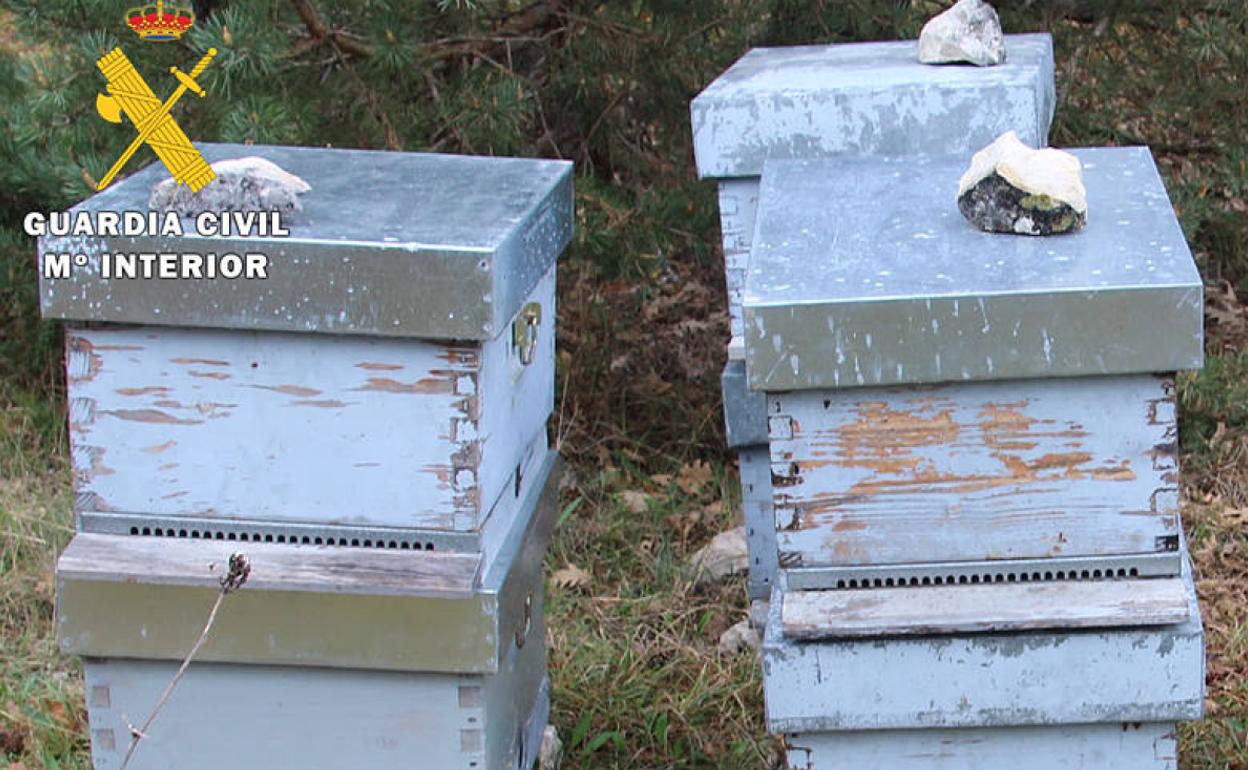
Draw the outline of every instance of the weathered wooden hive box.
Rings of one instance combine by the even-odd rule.
[[[210,636],[135,752],[130,768],[192,770],[269,765],[277,756],[292,766],[438,770],[526,770],[534,766],[549,711],[541,564],[558,511],[557,463],[551,451],[538,466],[496,557],[487,563],[478,554],[303,545],[208,541],[79,533],[58,561],[58,634],[62,651],[83,657],[92,753],[96,770],[118,770],[130,744],[129,725],[141,725],[198,637],[217,593],[217,576],[234,550],[248,555],[252,576],[242,589],[226,597]]]
[[[964,220],[953,198],[967,156],[768,161],[763,175],[753,250],[743,298],[747,387],[765,395],[779,575],[763,643],[768,727],[787,736],[792,767],[857,767],[867,761],[900,768],[997,767],[1009,756],[1018,767],[1175,768],[1174,721],[1200,717],[1203,701],[1203,633],[1180,525],[1173,372],[1202,365],[1202,284],[1151,157],[1145,148],[1072,150],[1083,164],[1090,220],[1080,233],[1043,238],[981,233]]]
[[[307,542],[365,542],[390,547],[489,551],[488,520],[513,516],[528,471],[540,459],[552,405],[556,257],[571,238],[572,216],[571,166],[565,162],[299,148],[204,145],[208,160],[259,154],[311,184],[285,238],[199,238],[189,229],[183,238],[46,238],[42,252],[264,252],[271,258],[264,280],[103,280],[89,269],[75,271],[71,280],[42,281],[44,315],[65,320],[72,451],[81,527],[84,531]],[[146,210],[148,193],[161,171],[156,164],[79,205],[88,210]]]
[[[557,510],[557,457],[546,441],[554,387],[555,263],[572,230],[571,163],[549,161],[275,147],[204,145],[206,159],[265,157],[310,183],[300,211],[284,219],[289,236],[200,236],[186,217],[183,236],[63,236],[42,238],[39,252],[86,254],[86,266],[40,285],[45,316],[66,319],[67,376],[78,532],[58,562],[58,632],[63,651],[84,657],[94,762],[100,770],[119,767],[130,743],[129,725],[141,723],[201,633],[231,551],[243,552],[253,563],[250,581],[225,600],[215,625],[175,694],[135,753],[133,769],[245,766],[280,755],[294,767],[531,768],[548,714],[541,564]],[[98,269],[101,255],[116,252],[263,253],[269,260],[263,279],[108,279]],[[82,203],[80,211],[143,211],[160,169],[152,166]]]
[[[691,110],[698,175],[717,181],[731,329],[734,340],[722,378],[728,446],[739,451],[746,530],[750,549],[750,597],[764,600],[770,593],[776,571],[770,488],[766,476],[753,472],[766,452],[765,416],[761,395],[747,391],[739,338],[742,334],[741,298],[754,230],[760,177],[765,159],[835,157],[971,152],[1010,129],[1032,143],[1045,144],[1055,105],[1053,45],[1048,34],[1007,35],[1008,60],[1001,67],[934,67],[917,62],[915,41],[885,42],[752,49],[694,99]]]

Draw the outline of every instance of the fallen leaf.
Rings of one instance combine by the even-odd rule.
[[[702,491],[713,478],[713,470],[709,464],[700,460],[696,460],[692,463],[686,464],[680,469],[676,482],[678,487],[687,494],[693,495]]]
[[[69,711],[63,702],[57,701],[46,701],[46,709],[59,724],[64,725],[68,725],[70,721],[69,716]]]
[[[563,568],[554,572],[550,578],[552,585],[563,589],[586,587],[592,582],[592,575],[579,567],[569,563]]]
[[[620,493],[620,497],[625,506],[631,513],[638,514],[644,513],[648,510],[648,506],[651,496],[643,492],[635,490],[626,490]]]

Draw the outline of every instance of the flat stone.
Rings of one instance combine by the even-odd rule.
[[[959,210],[973,224],[983,231],[1034,235],[1046,235],[1067,232],[1082,228],[1087,223],[1087,205],[1080,161],[1073,155],[1053,148],[1035,149],[1025,146],[1012,131],[1004,134],[991,144],[973,156],[970,166],[961,178],[957,198]]]
[[[918,47],[919,62],[930,64],[968,63],[980,66],[1000,65],[1005,59],[1006,52],[1004,36],[997,13],[992,6],[981,0],[960,0],[954,6],[929,20],[921,30]]]
[[[554,725],[547,725],[544,730],[539,750],[538,763],[538,770],[558,770],[563,756],[563,744]]]
[[[306,181],[266,159],[253,156],[219,161],[210,165],[217,176],[196,193],[168,178],[155,185],[149,198],[149,208],[155,210],[172,210],[187,216],[194,216],[205,211],[279,211],[285,214],[292,214],[302,209],[298,196],[312,189]]]
[[[689,559],[690,566],[695,572],[699,583],[710,583],[748,570],[749,560],[747,543],[743,526],[717,534],[709,543],[696,551]]]
[[[721,634],[718,640],[717,647],[719,654],[727,656],[735,655],[747,649],[757,653],[762,647],[762,630],[752,626],[748,618],[738,622]]]

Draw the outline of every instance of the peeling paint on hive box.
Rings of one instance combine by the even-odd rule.
[[[1180,531],[1173,380],[1149,374],[1111,377],[1052,379],[768,394],[769,428],[778,548],[783,566],[857,565],[1175,552]]]
[[[80,510],[142,514],[154,517],[191,517],[477,531],[497,500],[510,498],[524,450],[544,429],[553,404],[554,270],[552,266],[531,296],[545,311],[533,364],[522,366],[507,334],[480,344],[456,344],[354,336],[153,327],[78,328],[67,331],[67,371],[73,465]]]

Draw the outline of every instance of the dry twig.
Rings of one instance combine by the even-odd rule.
[[[206,641],[225,596],[244,585],[250,574],[250,564],[245,554],[235,553],[230,556],[227,574],[220,579],[220,589],[203,630],[147,718],[139,728],[129,725],[131,740],[120,766],[119,770],[125,770],[142,738],[146,737],[151,725],[184,675],[192,660]]]

